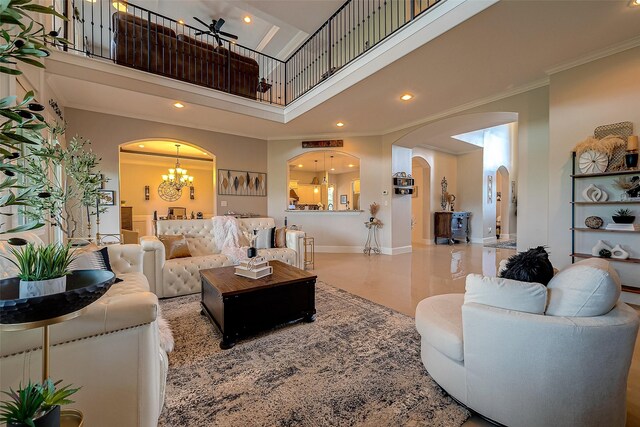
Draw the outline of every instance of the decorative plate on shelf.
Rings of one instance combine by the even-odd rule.
[[[588,228],[595,229],[599,229],[604,224],[603,219],[597,216],[590,216],[585,219],[585,224]]]
[[[588,150],[581,154],[579,160],[579,167],[581,172],[586,174],[597,173],[601,173],[605,171],[607,167],[609,161],[608,156],[604,153],[599,152],[592,150]]]

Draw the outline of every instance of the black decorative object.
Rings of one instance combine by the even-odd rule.
[[[611,258],[612,254],[612,253],[610,250],[606,249],[601,249],[599,252],[599,256],[603,258]]]
[[[249,258],[253,258],[257,256],[257,249],[254,247],[249,247],[247,250],[247,257]]]
[[[67,276],[67,291],[55,294],[30,298],[19,298],[19,285],[20,279],[16,277],[0,280],[0,324],[10,324],[36,322],[58,317],[80,310],[98,299],[108,290],[115,280],[115,273],[104,270],[78,270]]]
[[[500,275],[500,277],[519,281],[540,283],[546,286],[553,277],[554,273],[552,263],[549,261],[548,254],[543,246],[539,246],[510,257],[507,262],[506,269]]]
[[[621,224],[632,224],[635,220],[636,216],[619,216],[614,215],[612,218],[614,222],[614,223]]]
[[[33,419],[34,425],[36,427],[60,427],[60,415],[61,409],[59,405],[56,405],[43,415],[37,418]],[[8,422],[6,427],[23,427],[27,424]]]
[[[635,153],[626,153],[625,156],[625,164],[628,169],[633,169],[637,167],[638,163],[638,158],[639,154],[637,152]]]

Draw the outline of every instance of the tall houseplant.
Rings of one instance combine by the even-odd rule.
[[[0,211],[0,230],[7,232],[17,232],[36,228],[44,225],[42,220],[32,221],[21,226],[7,230],[3,228],[4,223],[3,218],[14,213],[2,208],[25,207],[32,206],[37,199],[48,198],[48,194],[26,184],[22,175],[21,160],[26,156],[30,156],[29,147],[36,147],[46,140],[50,126],[42,116],[43,106],[34,101],[34,92],[28,92],[22,100],[18,101],[16,95],[0,98],[0,117],[4,120],[0,125]],[[44,26],[33,19],[32,14],[54,15],[62,19],[66,19],[52,8],[33,3],[29,0],[0,0],[0,74],[16,76],[23,74],[15,65],[21,63],[40,68],[45,68],[40,59],[50,55],[47,44],[61,45],[69,43],[53,31],[47,32]]]

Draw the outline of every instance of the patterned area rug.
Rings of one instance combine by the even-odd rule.
[[[450,426],[460,426],[470,415],[468,411],[454,402],[428,375],[420,359],[419,336],[411,318],[319,282],[316,296],[317,320],[313,323],[297,323],[286,325],[254,338],[241,341],[231,350],[219,350],[220,332],[200,313],[199,294],[161,301],[164,316],[170,323],[176,339],[175,351],[171,353],[165,404],[158,426]]]
[[[499,241],[492,243],[488,243],[484,244],[484,247],[498,248],[503,249],[516,249],[517,245],[517,244],[516,240],[508,240],[504,241]]]

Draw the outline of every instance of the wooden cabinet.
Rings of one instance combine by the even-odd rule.
[[[128,230],[133,230],[132,207],[130,206],[122,206],[120,207],[121,215],[121,229]]]
[[[470,212],[453,212],[443,211],[434,213],[434,240],[436,245],[438,242],[438,238],[446,238],[450,244],[458,240],[470,241]]]

